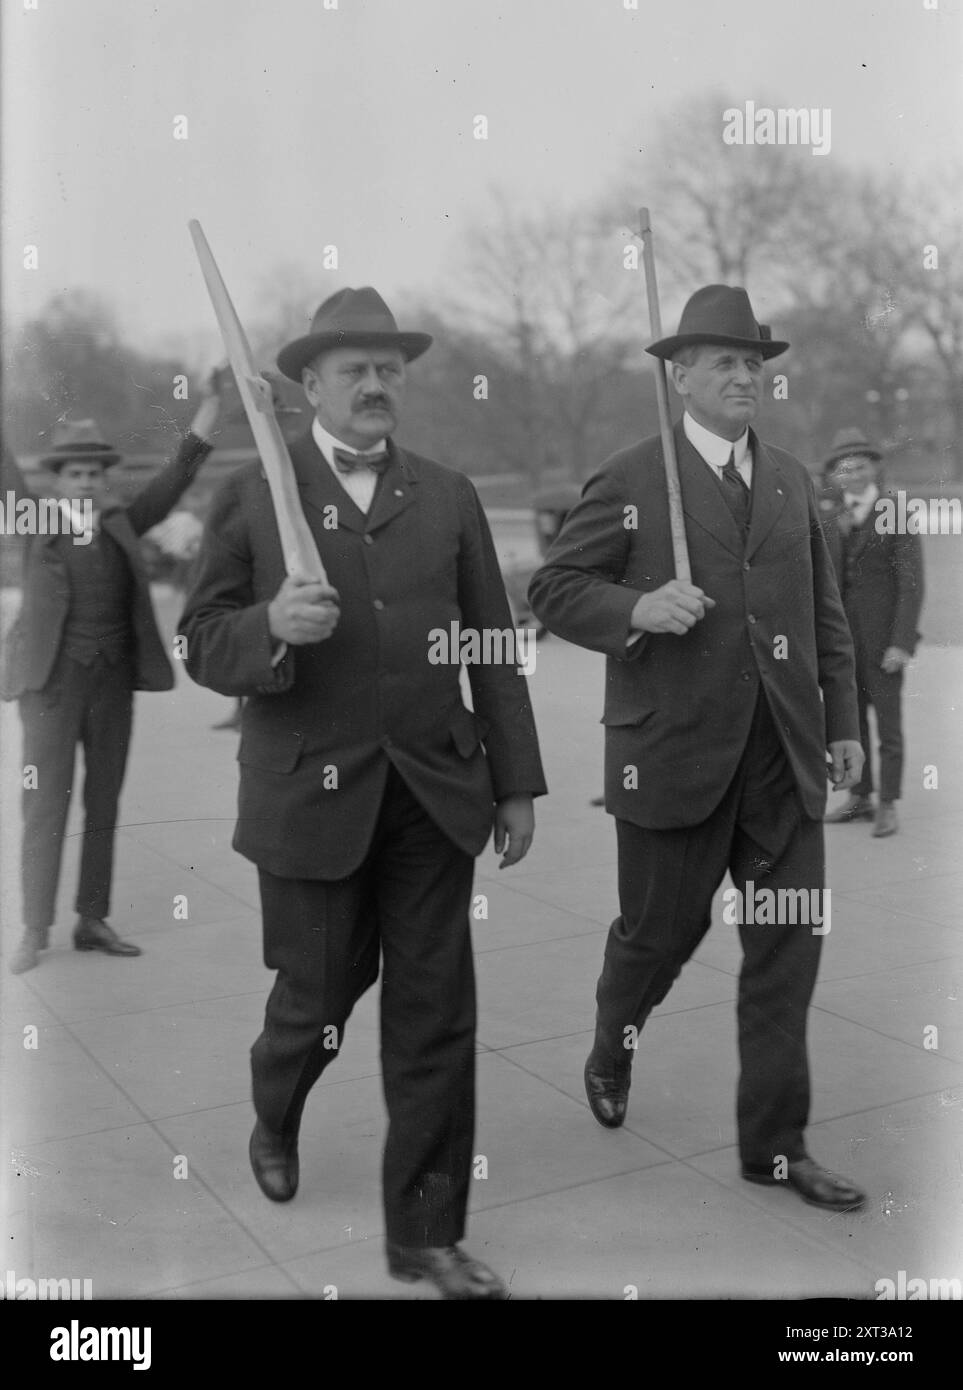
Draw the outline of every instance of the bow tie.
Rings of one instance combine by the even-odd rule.
[[[335,467],[340,474],[349,474],[360,469],[369,468],[377,474],[383,473],[388,465],[389,455],[387,449],[377,454],[355,454],[335,447],[333,454]]]

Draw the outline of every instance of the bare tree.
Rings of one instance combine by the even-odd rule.
[[[503,198],[494,199],[492,216],[472,233],[466,256],[466,290],[458,307],[448,309],[448,318],[457,313],[491,344],[491,352],[508,369],[506,399],[498,404],[514,418],[520,453],[515,463],[536,481],[546,472],[558,468],[575,478],[584,471],[592,429],[599,424],[607,382],[621,371],[639,335],[633,278],[624,274],[618,229],[593,212],[549,208],[534,212],[517,211]]]
[[[806,261],[806,233],[816,209],[836,185],[836,174],[805,147],[724,143],[725,112],[738,104],[731,95],[718,90],[665,115],[616,181],[609,205],[633,232],[635,211],[641,203],[651,208],[658,249],[660,277],[673,310],[699,285],[716,282],[746,286],[759,302],[775,305],[791,302],[793,282]]]

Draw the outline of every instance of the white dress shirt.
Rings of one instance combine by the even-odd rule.
[[[355,455],[362,453],[332,436],[315,417],[312,426],[312,436],[337,481],[353,500],[363,514],[367,515],[374,497],[379,475],[369,468],[359,468],[347,473],[339,472],[334,461],[334,449],[338,448]],[[273,652],[271,664],[276,667],[286,654],[288,647],[286,642],[280,641]],[[387,443],[383,438],[379,443],[363,453],[382,453]]]
[[[707,464],[712,467],[721,480],[722,471],[734,450],[736,467],[747,487],[751,489],[752,475],[752,456],[749,446],[748,429],[735,441],[727,440],[704,427],[687,412],[683,414],[683,429],[690,442]]]
[[[873,482],[860,494],[844,491],[844,502],[853,519],[854,524],[858,526],[862,525],[872,510],[880,494],[877,484]]]
[[[359,467],[348,473],[339,472],[334,461],[334,452],[336,448],[354,455],[377,454],[384,451],[386,444],[384,439],[367,450],[361,451],[345,444],[330,434],[315,417],[312,426],[312,434],[315,442],[337,480],[362,512],[367,515],[373,500],[379,475],[368,467]]]

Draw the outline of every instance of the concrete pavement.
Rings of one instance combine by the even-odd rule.
[[[476,893],[487,896],[487,918],[474,922],[479,984],[479,1119],[468,1248],[496,1267],[518,1298],[639,1298],[873,1297],[877,1279],[963,1276],[963,1030],[958,1006],[963,978],[963,752],[958,732],[963,649],[924,646],[909,676],[906,703],[909,761],[900,835],[874,842],[865,825],[828,828],[832,917],[810,1029],[815,1091],[810,1143],[816,1158],[868,1187],[871,1202],[861,1215],[824,1215],[784,1190],[750,1186],[739,1179],[735,1141],[737,933],[716,914],[710,934],[642,1035],[625,1129],[605,1132],[591,1119],[582,1090],[581,1069],[591,1039],[594,989],[606,928],[616,910],[614,829],[608,816],[587,804],[601,786],[601,659],[552,639],[540,645],[532,689],[552,795],[537,804],[537,842],[526,862],[501,874],[491,848],[479,862]],[[230,849],[236,782],[236,735],[210,730],[230,705],[182,676],[173,695],[138,695],[111,923],[145,950],[135,961],[74,952],[70,944],[79,814],[74,808],[53,943],[37,969],[14,979],[0,966],[0,1086],[4,1265],[19,1276],[92,1278],[95,1297],[247,1297],[434,1298],[430,1288],[390,1281],[383,1265],[380,1166],[384,1118],[379,1075],[376,990],[367,995],[349,1024],[343,1052],[311,1094],[303,1125],[301,1190],[292,1204],[277,1208],[262,1198],[248,1167],[250,1045],[259,1030],[270,977],[261,964],[255,871]],[[14,706],[0,711],[3,756],[2,941],[7,953],[18,936],[18,724]],[[160,606],[170,630],[178,607],[169,596]],[[924,767],[936,767],[938,787],[924,789]]]

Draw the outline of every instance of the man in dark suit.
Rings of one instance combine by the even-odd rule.
[[[431,344],[429,335],[401,332],[376,291],[344,290],[320,306],[309,334],[284,348],[277,362],[285,376],[302,383],[315,414],[311,431],[290,448],[304,512],[329,578],[328,586],[287,577],[266,479],[258,465],[238,473],[216,497],[208,520],[196,583],[182,620],[192,677],[223,694],[243,697],[238,821],[233,846],[259,867],[265,965],[277,971],[261,1034],[251,1050],[256,1122],[250,1144],[251,1165],[264,1194],[277,1202],[291,1199],[298,1188],[298,1134],[303,1105],[321,1070],[337,1056],[351,1008],[382,970],[381,1064],[389,1121],[383,1172],[388,1268],[400,1280],[431,1279],[448,1298],[503,1298],[500,1280],[458,1245],[464,1232],[474,1127],[475,1004],[469,920],[474,861],[494,828],[502,868],[526,854],[533,832],[532,797],[545,790],[526,682],[515,663],[470,665],[473,710],[461,701],[458,654],[437,662],[439,631],[515,632],[486,518],[468,478],[393,443],[407,365]]]
[[[121,939],[105,919],[109,916],[117,810],[128,756],[135,690],[159,691],[173,688],[174,678],[155,619],[138,538],[169,514],[213,447],[206,440],[216,424],[219,406],[213,381],[173,459],[125,507],[109,504],[105,470],[121,460],[92,420],[63,423],[55,432],[52,450],[40,463],[57,475],[56,491],[63,517],[90,518],[91,532],[63,530],[30,535],[25,555],[22,605],[4,651],[3,699],[19,699],[24,738],[22,887],[24,934],[9,966],[13,974],[32,969],[47,946],[54,917],[64,835],[73,785],[77,743],[84,749],[84,824],[73,943],[76,949],[118,956],[139,956],[141,948]],[[3,491],[28,499],[33,496],[12,456],[3,451]]]
[[[614,455],[588,483],[531,586],[532,609],[549,630],[607,656],[605,807],[616,817],[621,914],[610,927],[598,989],[596,1038],[584,1072],[589,1105],[600,1124],[614,1128],[624,1121],[637,1034],[709,929],[712,897],[728,869],[739,895],[737,915],[744,955],[738,1009],[741,1068],[737,1112],[742,1176],[762,1184],[783,1180],[809,1202],[837,1210],[858,1206],[864,1194],[815,1163],[805,1150],[810,1091],[805,1029],[824,927],[822,817],[825,805],[828,746],[835,785],[852,786],[861,768],[851,644],[808,475],[795,458],[763,444],[749,427],[762,391],[764,362],[787,348],[756,322],[745,290],[714,284],[691,296],[676,334],[647,350],[667,360],[686,413],[674,433],[693,582],[675,580],[661,442],[654,437]],[[746,906],[761,887],[773,893],[764,921]]]
[[[837,504],[824,514],[826,534],[855,648],[860,738],[866,756],[862,776],[843,805],[826,817],[827,824],[874,819],[873,837],[889,837],[899,829],[895,804],[901,794],[904,749],[901,716],[901,697],[905,669],[913,657],[919,637],[917,629],[924,595],[922,548],[919,535],[891,533],[879,525],[881,452],[856,429],[848,428],[838,432],[822,470]],[[879,747],[879,802],[873,810],[873,776],[868,711],[871,705],[875,712]]]

